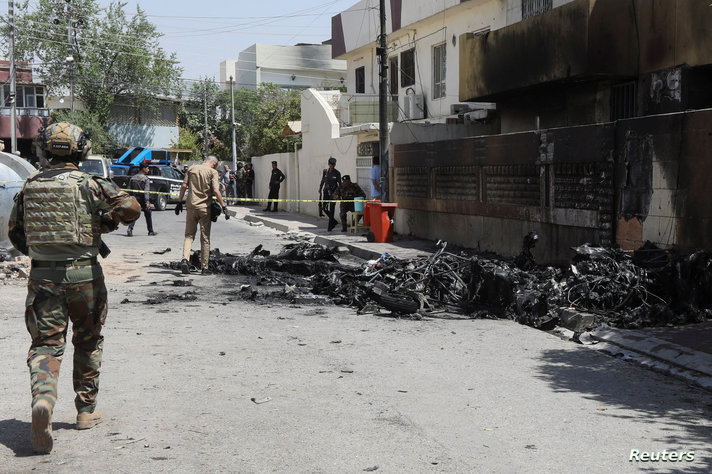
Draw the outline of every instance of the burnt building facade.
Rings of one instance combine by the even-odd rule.
[[[541,261],[558,262],[569,260],[569,247],[586,242],[635,249],[647,240],[661,246],[687,249],[712,246],[712,207],[702,193],[712,169],[712,51],[712,6],[703,0],[574,0],[494,31],[459,35],[459,101],[496,103],[496,114],[488,118],[489,126],[497,129],[497,134],[433,141],[392,144],[392,198],[399,203],[397,231],[432,238],[445,238],[461,245],[512,255],[520,250],[522,236],[531,230],[540,233],[540,244],[535,254]]]

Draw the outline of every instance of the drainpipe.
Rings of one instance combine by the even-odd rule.
[[[299,170],[299,163],[297,145],[303,145],[302,142],[294,142],[295,163],[295,167],[297,178],[297,213],[301,213],[301,203],[300,184],[301,180]]]

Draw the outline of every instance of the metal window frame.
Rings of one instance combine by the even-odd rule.
[[[433,99],[440,99],[446,97],[446,59],[447,43],[445,42],[438,44],[432,46],[432,60],[433,82]]]

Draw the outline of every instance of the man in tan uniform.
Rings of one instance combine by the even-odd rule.
[[[209,274],[208,266],[209,262],[211,221],[210,206],[214,195],[226,214],[227,209],[219,188],[219,174],[215,169],[218,163],[216,156],[209,155],[202,164],[194,165],[189,168],[187,172],[179,194],[179,202],[176,206],[175,212],[177,216],[183,209],[182,203],[186,190],[189,189],[186,205],[186,216],[185,237],[183,251],[183,258],[181,262],[181,271],[185,274],[189,273],[189,262],[192,245],[197,231],[198,224],[200,225],[201,237],[201,275]]]

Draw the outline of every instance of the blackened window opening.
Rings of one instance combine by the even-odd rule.
[[[355,70],[355,79],[356,93],[365,93],[365,67],[361,66]]]
[[[523,20],[546,12],[552,10],[552,0],[522,0],[522,18]]]
[[[632,81],[616,85],[611,87],[610,102],[610,120],[613,121],[620,119],[631,118],[636,116],[636,85],[635,81]]]

